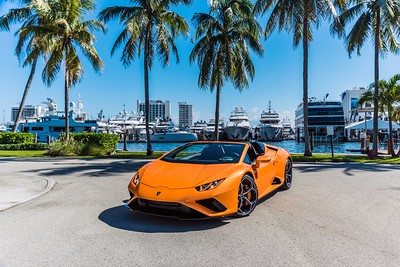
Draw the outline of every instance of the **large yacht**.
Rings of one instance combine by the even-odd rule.
[[[190,128],[190,130],[191,132],[196,134],[198,138],[198,140],[204,140],[204,135],[203,137],[204,131],[204,130],[207,126],[207,123],[208,122],[200,120],[202,121],[196,121]]]
[[[42,102],[48,105],[45,116],[32,118],[27,119],[19,124],[19,130],[22,132],[28,132],[37,135],[37,142],[49,142],[52,140],[58,140],[61,133],[65,132],[65,112],[61,111],[56,111],[54,108],[56,105],[54,100],[48,98],[48,102]],[[71,110],[69,113],[69,125],[71,133],[90,132],[97,132],[98,126],[96,120],[87,120],[87,116],[86,113],[82,112],[83,106],[79,98],[77,108],[73,102],[70,103]]]
[[[185,131],[180,131],[171,120],[160,120],[155,127],[154,133],[150,135],[150,140],[153,142],[186,142],[197,141],[198,139],[197,135],[198,134]]]
[[[258,128],[258,139],[264,141],[282,141],[283,139],[283,127],[281,123],[280,122],[279,115],[276,111],[272,111],[271,105],[271,101],[269,101],[268,111],[263,111],[261,115],[260,122],[260,123],[257,128]]]
[[[282,121],[283,131],[283,139],[286,140],[295,140],[295,132],[292,126],[290,119],[287,118]]]
[[[327,126],[333,126],[334,130],[333,141],[345,141],[344,132],[345,125],[343,107],[341,101],[321,101],[312,99],[308,103],[308,126],[309,130],[310,138],[313,142],[328,142],[329,138],[327,135]],[[299,132],[298,136],[299,136],[302,142],[304,138],[304,120],[303,105],[302,103],[298,105],[295,114],[295,124],[296,132]]]
[[[203,139],[206,140],[216,140],[215,135],[215,119],[210,119],[205,128],[203,131]],[[219,132],[219,139],[220,141],[223,137],[224,131],[224,121],[225,120],[221,119],[219,121],[219,128],[218,126]]]
[[[228,140],[232,140],[236,141],[241,140],[246,140],[251,139],[251,135],[252,127],[250,123],[250,121],[247,115],[247,113],[243,107],[236,107],[232,112],[228,122],[225,127],[224,130],[226,134]]]

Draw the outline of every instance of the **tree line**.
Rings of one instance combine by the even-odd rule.
[[[263,37],[267,39],[275,30],[288,32],[293,38],[293,47],[301,46],[303,53],[303,106],[308,107],[308,54],[313,38],[313,30],[317,29],[322,21],[329,21],[331,34],[344,40],[345,48],[350,56],[354,53],[360,54],[362,48],[368,40],[372,40],[374,51],[374,81],[370,87],[373,92],[371,100],[374,104],[373,143],[373,150],[376,155],[378,148],[378,110],[380,106],[380,92],[384,90],[379,78],[379,57],[389,52],[398,54],[400,47],[399,39],[400,31],[400,0],[209,0],[209,13],[194,13],[191,22],[195,28],[194,43],[190,56],[190,64],[197,64],[199,69],[198,86],[202,89],[216,91],[215,110],[215,135],[218,139],[219,111],[221,91],[225,83],[230,82],[238,91],[248,87],[255,74],[255,69],[250,54],[250,49],[258,56],[262,56],[264,51],[260,41]],[[23,67],[30,67],[31,71],[26,84],[13,131],[17,129],[26,97],[35,74],[38,58],[45,58],[45,64],[40,77],[47,86],[51,86],[60,71],[64,74],[64,82],[66,139],[69,139],[69,89],[80,81],[84,72],[81,61],[82,55],[88,60],[95,72],[102,72],[104,64],[95,48],[95,32],[105,32],[107,22],[117,19],[124,28],[117,37],[111,50],[111,55],[121,51],[120,61],[123,66],[128,67],[139,57],[143,56],[147,150],[148,156],[153,153],[150,137],[149,122],[149,92],[150,88],[149,73],[156,61],[163,67],[168,67],[172,57],[179,63],[179,55],[175,40],[178,36],[189,34],[189,25],[185,18],[171,10],[178,5],[190,6],[193,0],[126,0],[126,6],[110,6],[99,12],[97,19],[87,20],[88,14],[95,11],[95,0],[8,0],[19,6],[0,17],[0,29],[9,31],[12,24],[22,25],[17,31],[18,41],[15,51]],[[312,156],[308,130],[308,109],[304,107],[304,156]],[[257,19],[267,17],[265,25],[261,25]]]

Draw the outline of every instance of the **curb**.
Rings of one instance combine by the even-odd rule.
[[[0,212],[4,211],[10,208],[14,207],[32,200],[48,192],[54,187],[55,183],[55,182],[53,179],[41,177],[42,176],[33,176],[36,178],[41,179],[46,181],[46,185],[43,190],[39,193],[33,195],[19,202],[13,203],[9,205],[4,207],[0,207]]]

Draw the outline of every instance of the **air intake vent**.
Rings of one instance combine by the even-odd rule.
[[[279,178],[275,177],[272,183],[272,185],[277,185],[281,184],[281,180]]]
[[[227,208],[214,198],[209,198],[211,199],[207,199],[196,201],[199,204],[215,212],[222,212],[226,210]]]

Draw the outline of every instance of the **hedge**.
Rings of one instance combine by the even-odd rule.
[[[3,132],[1,133],[0,134],[0,144],[22,144],[33,143],[34,141],[35,135],[31,133],[11,132]]]

